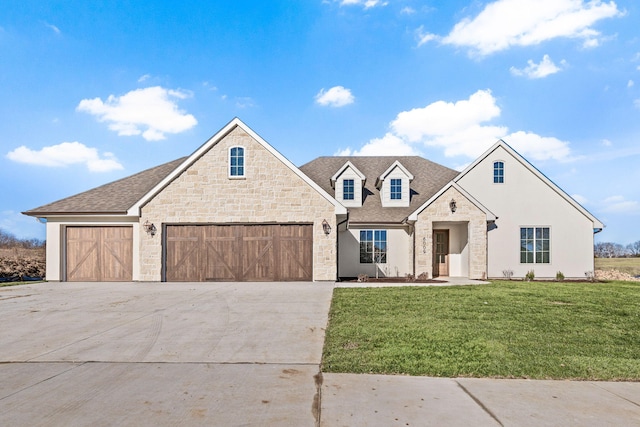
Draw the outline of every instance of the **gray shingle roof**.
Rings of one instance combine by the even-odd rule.
[[[32,216],[43,216],[61,214],[124,214],[148,192],[187,159],[184,157],[138,173],[67,198],[27,211],[22,213]]]
[[[330,194],[334,195],[335,191],[331,186],[330,179],[348,160],[367,177],[363,192],[364,198],[363,206],[359,208],[348,208],[350,222],[355,223],[399,223],[436,193],[446,184],[459,174],[456,171],[418,156],[345,157],[320,157],[300,167],[301,170],[321,187]],[[379,190],[375,188],[376,179],[390,167],[397,159],[406,169],[414,175],[414,179],[411,183],[411,198],[409,207],[382,207]]]

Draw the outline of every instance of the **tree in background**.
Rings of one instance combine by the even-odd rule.
[[[40,248],[45,245],[45,241],[37,239],[18,239],[12,234],[1,229],[0,230],[0,248],[20,248],[31,249]]]
[[[626,246],[617,243],[607,242],[599,242],[594,245],[594,255],[598,258],[605,258],[636,257],[640,257],[640,241],[637,241]]]

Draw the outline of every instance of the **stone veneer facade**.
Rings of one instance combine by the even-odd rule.
[[[313,281],[333,281],[337,277],[336,218],[334,205],[264,147],[239,127],[235,127],[154,197],[141,209],[140,224],[148,221],[156,225],[158,233],[154,236],[147,235],[140,226],[140,281],[160,281],[162,268],[162,223],[200,223],[204,224],[227,223],[313,223]],[[242,146],[245,150],[245,178],[228,178],[229,147]],[[325,236],[322,225],[323,219],[328,222],[333,231]]]
[[[426,208],[418,214],[418,219],[415,224],[416,249],[415,254],[415,272],[416,276],[426,271],[429,278],[433,277],[433,223],[439,223],[437,228],[446,228],[446,222],[468,222],[469,278],[474,279],[487,279],[487,223],[486,214],[470,201],[455,188],[451,187]],[[456,200],[457,210],[452,213],[449,204],[452,199]]]

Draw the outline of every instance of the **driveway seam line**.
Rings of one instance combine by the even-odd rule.
[[[613,395],[634,405],[640,407],[640,404],[633,401],[610,390],[607,389],[595,383],[591,383],[592,385]]]
[[[0,400],[5,400],[3,399],[9,398],[15,395],[31,388],[39,385],[45,382],[67,373],[71,371],[88,363],[89,362],[82,362],[78,363],[74,362],[65,362],[73,365],[67,369],[49,377],[35,383],[29,385],[19,390],[14,391],[14,392],[0,398]],[[17,362],[20,363],[32,363],[30,362]],[[14,362],[9,362],[12,363]]]
[[[457,385],[472,399],[489,415],[501,426],[504,427],[504,425],[498,418],[491,410],[465,387],[458,381],[454,380]]]

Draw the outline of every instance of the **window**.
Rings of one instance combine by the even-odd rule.
[[[494,175],[493,182],[496,183],[504,183],[504,163],[501,161],[496,161],[498,162],[494,162]]]
[[[402,179],[391,179],[390,184],[390,196],[391,200],[401,200],[402,198]]]
[[[360,230],[360,263],[386,263],[387,255],[387,230]]]
[[[229,176],[234,177],[244,177],[244,147],[231,147],[229,153],[229,165],[230,167],[229,172]]]
[[[547,227],[522,227],[520,230],[520,263],[550,263],[550,229]]]
[[[354,200],[354,180],[352,179],[344,179],[343,182],[343,200]]]

